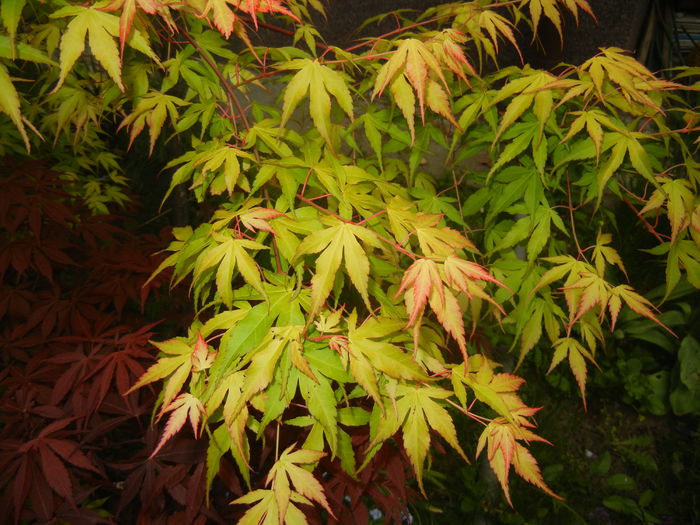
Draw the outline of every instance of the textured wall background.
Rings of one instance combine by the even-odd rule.
[[[547,21],[541,21],[542,46],[530,46],[531,34],[523,33],[520,38],[522,47],[526,52],[527,60],[537,66],[548,67],[563,61],[577,64],[597,53],[600,46],[615,46],[630,50],[635,50],[651,5],[651,0],[588,0],[598,18],[598,24],[587,15],[581,15],[578,29],[573,17],[568,14],[564,17],[566,39],[562,48],[554,27]],[[318,19],[319,29],[328,43],[336,45],[348,45],[358,36],[352,33],[365,19],[397,9],[415,9],[420,11],[446,2],[442,0],[327,0],[328,20]],[[391,18],[387,18],[381,25],[374,24],[367,27],[363,35],[378,35],[394,29],[396,25]],[[512,56],[504,57],[505,61],[517,59],[513,52]]]
[[[565,35],[563,49],[553,26],[547,20],[542,36],[543,42],[549,46],[545,53],[535,53],[532,60],[537,66],[550,67],[560,62],[579,64],[597,53],[600,47],[609,47],[613,46],[635,52],[652,6],[650,0],[588,0],[597,18],[597,22],[587,15],[580,15],[578,28],[572,16],[567,15],[565,19]]]

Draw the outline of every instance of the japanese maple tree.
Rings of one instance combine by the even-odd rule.
[[[483,452],[508,498],[511,471],[556,498],[537,465],[536,409],[521,400],[524,379],[499,365],[499,347],[510,347],[521,364],[538,344],[550,353],[550,370],[566,360],[577,381],[584,404],[588,370],[624,307],[657,322],[656,307],[628,280],[612,206],[620,202],[632,209],[655,246],[649,252],[665,268],[669,294],[682,278],[700,289],[700,209],[696,110],[683,101],[684,84],[656,76],[622,49],[605,49],[582,64],[549,72],[526,65],[498,67],[499,51],[506,45],[519,53],[519,26],[535,33],[545,17],[564,39],[563,15],[595,16],[586,0],[460,1],[433,7],[410,18],[395,13],[392,30],[343,49],[324,42],[314,24],[326,7],[318,0],[118,0],[78,3],[13,0],[2,3],[4,34],[0,36],[0,122],[5,152],[31,151],[52,161],[70,185],[72,198],[84,200],[96,213],[119,201],[124,180],[108,134],[124,132],[133,154],[160,154],[171,182],[164,201],[181,185],[209,212],[191,225],[174,228],[167,254],[150,279],[170,271],[172,287],[190,285],[191,326],[178,336],[152,343],[158,359],[123,392],[128,397],[148,386],[160,389],[153,420],[164,423],[159,438],[149,437],[144,470],[172,451],[176,437],[192,434],[206,451],[187,478],[210,500],[216,479],[241,488],[241,496],[230,498],[242,524],[367,520],[368,497],[397,523],[408,505],[407,468],[424,494],[423,474],[438,443],[444,442],[467,461]],[[61,429],[51,427],[24,445],[41,462],[91,468],[82,455],[67,456],[76,441],[52,436]],[[453,421],[464,417],[484,430],[476,443],[462,443]],[[74,503],[62,469],[56,494]],[[33,254],[32,264],[48,281],[52,278],[42,258]],[[261,31],[279,34],[285,45],[267,46]],[[173,468],[159,471],[163,484],[186,473]],[[20,276],[28,260],[5,255]],[[486,154],[489,164],[476,167],[471,158]]]

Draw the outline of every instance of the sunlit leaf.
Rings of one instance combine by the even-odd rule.
[[[342,74],[322,64],[317,60],[304,59],[284,64],[283,67],[294,70],[299,70],[288,84],[285,90],[282,116],[280,126],[284,127],[297,106],[305,96],[309,93],[309,108],[311,116],[316,128],[327,143],[331,144],[331,102],[330,95],[332,94],[340,106],[352,121],[353,115],[353,104],[347,82]]]
[[[335,223],[330,227],[313,233],[304,239],[297,249],[295,259],[305,254],[322,252],[316,262],[316,272],[312,280],[312,302],[310,315],[313,317],[320,309],[330,294],[341,260],[345,261],[345,268],[353,284],[360,293],[365,302],[369,306],[368,286],[369,262],[365,251],[358,239],[366,245],[379,248],[379,241],[371,231],[363,227],[348,223]]]

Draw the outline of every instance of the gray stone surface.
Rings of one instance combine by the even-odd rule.
[[[567,12],[563,18],[565,38],[563,48],[552,24],[543,19],[541,23],[541,44],[530,45],[531,33],[522,25],[519,40],[527,60],[537,67],[551,67],[561,62],[578,64],[597,53],[600,46],[615,46],[634,51],[637,45],[651,6],[651,0],[588,0],[597,17],[597,23],[586,14],[581,14],[578,27],[573,17]],[[376,36],[396,28],[395,21],[388,17],[382,24],[370,24],[360,35],[354,31],[367,19],[397,9],[413,9],[420,11],[446,2],[439,0],[327,0],[328,20],[318,17],[317,21],[319,30],[329,44],[343,46],[351,45],[360,36]],[[503,58],[506,63],[514,63],[517,59],[517,54],[507,51]],[[263,41],[273,36],[267,32],[262,32]],[[279,39],[275,37],[275,43],[280,44]],[[503,50],[508,50],[504,44]]]

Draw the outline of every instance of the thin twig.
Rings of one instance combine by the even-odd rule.
[[[635,207],[626,197],[622,196],[622,200],[627,204],[637,217],[643,224],[649,233],[650,233],[661,243],[666,242],[659,233],[655,231],[654,227],[641,215]]]
[[[348,224],[359,225],[351,220],[344,219],[344,218],[317,204],[312,200],[297,193],[296,197],[322,212],[344,223]],[[380,240],[394,247],[399,252],[409,257],[414,260],[424,258],[404,248],[398,243],[375,232],[375,236]]]
[[[251,129],[245,113],[231,86],[222,73],[215,62],[211,58],[192,37],[186,27],[183,26],[179,29],[187,41],[194,47],[197,52],[207,64],[219,80],[228,98],[230,114],[233,118],[234,112],[234,105],[238,112],[247,130]],[[235,119],[232,119],[235,130]]]
[[[573,213],[574,209],[572,201],[570,179],[567,171],[567,185],[568,207],[570,222],[571,222],[572,234],[574,240],[579,254],[587,263],[588,261],[578,241]]]
[[[449,399],[444,399],[447,403],[454,407],[468,417],[485,426],[488,424],[484,421],[491,421],[486,418],[473,413],[469,411],[464,409]]]

